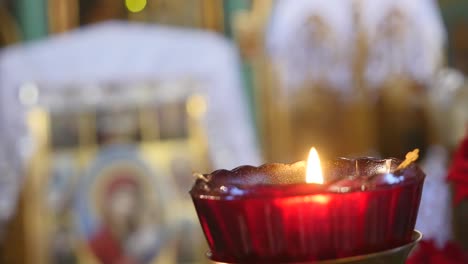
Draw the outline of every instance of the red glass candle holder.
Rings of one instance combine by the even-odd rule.
[[[190,192],[203,230],[210,248],[212,260],[233,263],[273,263],[306,262],[341,258],[371,253],[397,247],[410,242],[416,219],[425,175],[418,166],[413,164],[401,171],[394,171],[400,161],[395,159],[380,160],[369,158],[339,159],[326,163],[323,167],[325,183],[321,185],[305,183],[305,162],[290,164],[268,164],[258,167],[244,166],[231,170],[219,170],[199,178]]]

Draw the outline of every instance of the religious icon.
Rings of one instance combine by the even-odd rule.
[[[384,1],[365,1],[360,4],[361,23],[367,39],[369,49],[365,74],[366,80],[371,87],[377,88],[390,78],[408,78],[416,82],[425,83],[430,80],[435,72],[440,66],[443,60],[444,31],[441,19],[436,6],[430,1],[423,0],[411,1],[395,1],[388,0]]]
[[[151,169],[139,158],[137,152],[131,146],[119,145],[112,145],[102,150],[81,183],[77,200],[77,219],[79,232],[83,235],[91,251],[101,263],[150,263],[158,253],[162,245],[164,235],[163,228],[163,213],[161,203],[161,192],[156,191],[158,187]]]
[[[267,38],[269,50],[279,86],[272,101],[272,109],[276,108],[277,115],[270,119],[272,130],[284,130],[269,141],[273,151],[276,147],[275,159],[290,162],[301,159],[308,151],[308,146],[313,145],[324,150],[322,155],[329,158],[339,155],[366,155],[373,143],[372,130],[368,128],[372,119],[362,88],[355,84],[354,67],[354,56],[356,49],[356,27],[353,9],[355,1],[326,2],[317,0],[305,1],[277,1],[272,16]]]
[[[125,19],[126,15],[125,5],[124,5],[123,1],[101,0],[79,0],[79,18],[80,24],[87,24],[101,22],[106,20],[115,19]]]
[[[20,39],[20,35],[19,30],[17,24],[15,20],[15,16],[12,15],[13,5],[14,1],[3,1],[0,5],[0,48],[9,45],[16,43]]]
[[[185,100],[180,102],[173,102],[162,104],[156,109],[159,122],[159,135],[161,140],[173,139],[180,138],[188,138],[187,123],[187,114]]]
[[[191,199],[187,196],[187,192],[193,183],[193,178],[192,174],[193,169],[190,158],[189,156],[185,156],[180,153],[175,153],[173,158],[170,162],[169,167],[175,187],[175,192],[176,196],[171,207],[178,208],[177,215],[174,220],[175,240],[175,259],[176,263],[199,263],[206,258],[203,253],[207,251],[206,244],[201,242],[205,240],[200,228],[198,219],[195,216]]]
[[[171,173],[175,183],[176,191],[184,198],[188,198],[186,197],[187,189],[188,191],[193,183],[192,171],[193,170],[190,158],[179,154],[179,155],[176,154],[170,163],[170,167]]]
[[[199,28],[222,32],[223,28],[223,1],[203,0],[184,1],[182,0],[147,0],[146,4],[142,10],[138,12],[128,12],[128,20],[150,22],[159,24],[191,28]]]
[[[70,231],[70,226],[66,224],[61,223],[52,234],[50,258],[50,262],[53,264],[72,264],[79,263],[77,254],[76,256],[76,251],[74,237],[74,233]]]
[[[77,147],[79,143],[79,136],[78,119],[79,117],[78,113],[70,112],[52,112],[50,115],[51,122],[50,123],[50,134],[52,148],[55,149],[70,148]]]
[[[267,36],[267,42],[274,65],[277,70],[284,89],[290,92],[298,89],[302,89],[305,81],[311,81],[314,86],[318,85],[333,89],[337,89],[342,92],[350,92],[352,55],[354,46],[354,26],[352,12],[352,1],[347,1],[337,4],[314,0],[310,1],[278,1],[272,15],[270,29]],[[296,41],[290,41],[293,37]]]
[[[375,111],[376,116],[377,146],[379,152],[384,156],[401,156],[409,149],[417,147],[421,149],[423,158],[429,145],[438,136],[433,132],[433,117],[429,114],[428,93],[428,85],[434,80],[435,74],[442,62],[443,30],[437,10],[430,1],[388,1],[364,1],[360,9],[362,29],[367,37],[367,44],[368,48],[365,68],[363,73],[366,85],[378,100]]]
[[[118,141],[132,142],[136,142],[140,141],[140,129],[138,119],[138,112],[136,108],[116,106],[111,108],[99,109],[96,114],[96,131],[97,143],[101,145],[102,144]]]
[[[69,264],[78,263],[75,244],[76,243],[74,229],[70,209],[72,205],[73,193],[74,186],[77,169],[74,163],[74,156],[67,153],[56,153],[53,157],[52,169],[47,191],[47,203],[50,213],[49,217],[51,230],[50,232],[49,245],[50,249],[49,256],[49,261],[54,264]]]

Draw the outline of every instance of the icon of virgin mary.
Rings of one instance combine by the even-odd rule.
[[[156,184],[151,186],[153,177],[149,169],[145,167],[141,160],[135,159],[135,155],[129,156],[129,150],[114,148],[103,157],[99,158],[83,181],[78,204],[78,213],[77,217],[79,228],[87,240],[88,247],[97,260],[105,264],[119,264],[150,263],[157,255],[161,248],[164,236],[161,228],[163,224],[163,216],[162,207],[158,204]]]
[[[101,225],[98,230],[91,238],[89,242],[90,247],[94,253],[102,263],[137,263],[137,261],[126,254],[124,246],[127,239],[135,232],[138,227],[138,216],[142,209],[142,204],[143,200],[141,196],[141,189],[138,182],[133,178],[125,175],[117,177],[111,181],[105,191],[101,206],[102,218]]]

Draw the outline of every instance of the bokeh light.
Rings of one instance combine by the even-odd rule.
[[[145,0],[125,0],[125,2],[127,9],[131,12],[132,12],[136,13],[141,11],[146,7],[147,3],[147,1]]]

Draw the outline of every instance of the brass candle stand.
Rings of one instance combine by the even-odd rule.
[[[320,264],[404,264],[412,250],[419,242],[422,238],[422,233],[416,230],[415,230],[412,237],[412,241],[402,246],[374,253],[344,258],[314,262],[292,263],[290,264],[307,264],[311,263]],[[220,264],[227,264],[229,263],[217,262],[213,263]],[[208,258],[210,258],[211,253],[207,253]]]

